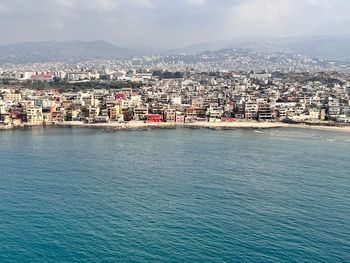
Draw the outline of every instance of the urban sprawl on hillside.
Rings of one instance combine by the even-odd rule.
[[[20,67],[9,67],[0,69],[0,129],[28,126],[49,125],[71,122],[90,123],[118,123],[137,122],[156,123],[174,123],[179,124],[205,122],[211,123],[246,122],[276,122],[305,123],[321,125],[345,125],[350,122],[350,75],[340,71],[264,71],[218,70],[212,71],[186,66],[173,71],[173,68],[137,67],[119,65],[114,67],[103,65],[94,68],[88,63],[74,67],[59,69],[59,62],[53,70],[39,69],[39,65],[24,66]]]

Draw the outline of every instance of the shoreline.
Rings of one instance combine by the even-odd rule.
[[[126,123],[95,123],[91,124],[80,122],[68,122],[52,124],[38,125],[29,125],[27,124],[19,126],[15,126],[11,125],[7,126],[0,126],[0,130],[10,130],[35,127],[49,127],[72,128],[85,128],[100,129],[113,132],[114,131],[123,131],[163,129],[174,129],[178,128],[197,129],[204,128],[214,130],[225,130],[248,129],[255,129],[253,130],[266,129],[291,128],[300,129],[314,129],[326,131],[350,132],[350,126],[327,126],[323,125],[301,124],[290,124],[278,122],[234,122],[230,123],[220,122],[216,123],[206,122],[184,123],[148,123],[137,121],[133,121]]]

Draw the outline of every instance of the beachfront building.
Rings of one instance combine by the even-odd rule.
[[[270,105],[263,103],[258,105],[258,120],[261,121],[271,121],[273,120],[273,116],[272,111]]]
[[[149,114],[145,117],[147,118],[147,122],[150,123],[159,123],[163,122],[163,119],[161,115],[159,114]]]
[[[308,110],[309,120],[312,121],[316,121],[320,120],[320,110],[316,108],[312,108]]]
[[[123,119],[123,114],[122,107],[119,105],[113,105],[115,106],[108,107],[108,115],[110,120],[113,121],[122,121]]]
[[[258,114],[259,108],[257,103],[252,101],[247,101],[249,102],[244,103],[244,109],[245,119],[250,120],[257,120],[258,116]]]
[[[26,110],[26,122],[30,125],[42,125],[44,120],[43,118],[43,114],[42,109],[41,107],[32,106]]]
[[[176,110],[174,109],[165,109],[164,112],[164,120],[167,122],[171,123],[175,123],[176,121]]]
[[[181,113],[177,114],[176,115],[176,123],[185,123],[185,115],[181,115]]]
[[[149,112],[147,107],[138,107],[140,108],[135,108],[134,111],[134,119],[137,120],[146,120],[147,118],[147,116]]]

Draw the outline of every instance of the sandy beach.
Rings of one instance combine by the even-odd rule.
[[[178,123],[147,123],[139,121],[133,121],[125,123],[112,122],[108,123],[86,123],[78,121],[67,122],[44,125],[46,126],[50,126],[66,128],[92,128],[112,131],[127,130],[138,130],[161,129],[187,128],[194,129],[205,128],[215,130],[223,130],[246,129],[265,129],[284,128],[307,129],[314,129],[327,131],[346,132],[350,132],[350,126],[326,126],[306,124],[290,124],[279,122],[226,122],[219,122],[215,123],[211,122]],[[18,126],[9,125],[5,126],[0,126],[0,130],[8,130],[26,127],[42,127],[37,125],[33,126],[29,125]]]
[[[127,123],[119,123],[115,122],[107,123],[97,123],[91,124],[80,122],[68,122],[56,124],[55,126],[62,127],[75,127],[96,128],[100,129],[121,130],[136,130],[153,129],[188,128],[206,128],[215,130],[234,129],[263,129],[284,128],[288,128],[315,129],[320,130],[331,131],[350,132],[350,126],[339,127],[333,126],[323,126],[300,124],[289,124],[278,122],[233,122],[229,123],[221,122],[216,123],[206,122],[184,123],[148,123],[136,121],[132,121]]]

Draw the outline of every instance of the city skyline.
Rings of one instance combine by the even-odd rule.
[[[335,35],[348,34],[347,25],[350,21],[346,11],[350,6],[350,2],[343,0],[324,0],[316,1],[286,0],[282,1],[270,0],[266,1],[252,0],[243,1],[211,0],[182,0],[174,2],[157,0],[134,0],[130,1],[106,0],[101,1],[91,0],[86,1],[78,0],[56,0],[52,1],[34,0],[27,1],[17,0],[12,1],[4,0],[0,2],[0,21],[2,25],[0,33],[5,36],[0,44],[57,40],[65,41],[70,40],[105,40],[117,45],[129,47],[152,47],[165,49],[183,47],[195,43],[247,37],[284,37],[314,35]]]

